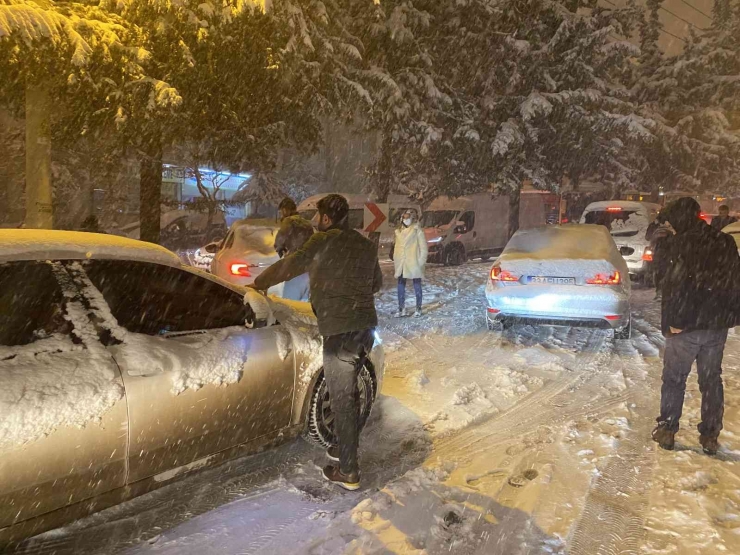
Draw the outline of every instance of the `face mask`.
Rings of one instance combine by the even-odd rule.
[[[403,220],[403,224],[408,227],[409,226],[412,224],[412,219],[410,218],[404,218]]]

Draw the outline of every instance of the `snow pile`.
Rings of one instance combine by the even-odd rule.
[[[141,334],[130,333],[119,325],[101,294],[84,273],[80,265],[75,263],[70,268],[79,287],[84,291],[91,309],[97,316],[101,327],[110,331],[111,335],[123,343],[109,348],[128,375],[141,376],[171,372],[173,385],[172,394],[180,394],[189,388],[197,390],[208,384],[223,385],[237,383],[240,379],[249,349],[248,340],[240,327],[227,328],[193,334],[171,334],[166,337],[153,337]]]
[[[291,348],[295,349],[295,354],[299,355],[298,384],[306,388],[315,374],[321,367],[323,363],[323,339],[319,332],[317,321],[309,303],[284,299],[273,296],[266,296],[252,289],[247,289],[245,296],[245,302],[254,310],[257,320],[265,321],[268,326],[280,323],[281,327],[278,331],[278,348],[280,357],[284,360],[291,352]]]
[[[96,331],[88,319],[85,309],[73,290],[67,287],[63,292],[66,299],[66,313],[63,318],[73,325],[72,333],[81,343],[76,345],[71,337],[59,335],[40,339],[31,344],[17,347],[0,347],[0,451],[41,438],[64,426],[83,427],[92,422],[96,422],[124,396],[124,389],[110,356],[100,343]],[[61,268],[54,268],[59,280],[69,279]]]
[[[485,393],[477,383],[473,383],[463,387],[456,391],[452,401],[453,405],[469,405],[474,402],[479,402],[483,404],[491,405],[487,398]]]

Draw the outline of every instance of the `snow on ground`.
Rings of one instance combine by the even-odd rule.
[[[202,553],[357,554],[551,554],[590,555],[596,553],[693,554],[740,553],[740,379],[736,376],[740,357],[740,335],[730,337],[725,361],[727,404],[723,451],[714,459],[700,453],[695,430],[700,403],[695,374],[691,377],[678,451],[661,452],[649,438],[659,403],[662,337],[659,330],[659,310],[651,290],[633,288],[634,332],[632,340],[618,341],[607,331],[552,327],[515,327],[498,340],[485,330],[483,289],[490,264],[472,262],[460,268],[429,267],[424,287],[425,317],[392,319],[396,299],[390,266],[383,265],[387,283],[379,301],[381,333],[385,341],[387,364],[383,392],[361,441],[362,490],[348,494],[320,480],[323,452],[299,440],[260,455],[220,465],[31,541],[26,552],[42,552],[46,544],[57,553],[198,554]]]

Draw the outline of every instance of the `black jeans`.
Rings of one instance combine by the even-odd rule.
[[[398,278],[397,291],[398,295],[399,309],[402,310],[405,308],[406,295],[405,293],[407,280],[402,276]],[[419,309],[422,307],[422,282],[421,278],[412,278],[416,300],[416,308]]]
[[[700,330],[684,332],[669,336],[666,340],[661,396],[661,412],[658,422],[675,432],[679,430],[679,421],[681,416],[687,379],[693,364],[696,360],[699,385],[702,396],[701,413],[701,422],[698,427],[700,434],[710,436],[716,436],[721,432],[724,408],[724,396],[721,367],[728,330]]]
[[[362,331],[345,333],[324,338],[323,353],[325,376],[329,392],[331,408],[334,414],[334,433],[337,438],[339,448],[340,470],[346,475],[359,472],[358,454],[360,427],[360,413],[358,383],[358,376],[362,361],[371,351],[374,341],[374,329],[368,329]]]

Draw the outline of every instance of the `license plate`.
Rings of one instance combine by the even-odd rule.
[[[571,277],[558,277],[536,276],[529,276],[529,283],[545,284],[564,285],[575,285],[575,278]]]

